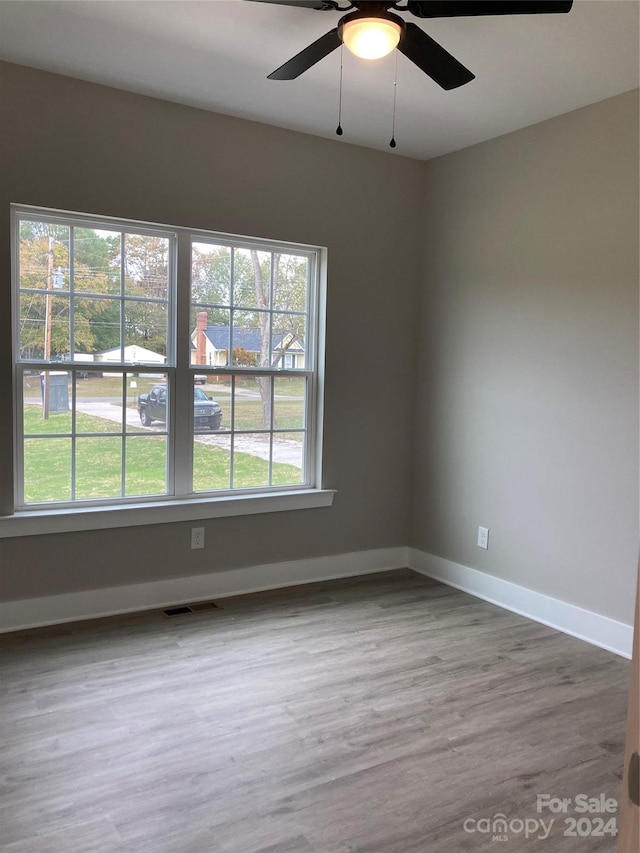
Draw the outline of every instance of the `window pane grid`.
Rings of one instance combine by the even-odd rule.
[[[120,324],[119,335],[120,362],[124,362],[124,344],[126,332],[125,313],[123,309],[125,286],[124,288],[125,270],[125,235],[123,231],[120,235],[120,251],[119,255],[120,265],[119,296],[119,320]]]
[[[299,256],[273,251],[261,253],[260,248],[210,245],[207,252],[200,243],[192,245],[192,288],[191,315],[196,327],[192,340],[192,378],[203,383],[223,407],[224,449],[229,458],[229,474],[233,490],[246,487],[252,479],[255,485],[277,488],[284,484],[306,482],[309,470],[308,459],[311,389],[315,380],[310,349],[305,345],[309,338],[309,316],[313,303],[311,286],[312,256]],[[298,401],[281,403],[274,383],[289,379],[302,383],[303,393]],[[283,258],[295,273],[287,283],[281,273]],[[229,298],[207,298],[207,291],[212,296],[224,276],[225,284],[221,291]],[[194,489],[206,491],[205,476],[194,478]],[[227,404],[220,383],[230,382],[231,399]],[[289,420],[281,425],[276,420],[277,405],[283,405],[282,414]],[[293,405],[297,408],[293,417],[284,407]],[[204,466],[204,453],[197,450],[199,461]],[[250,457],[261,462],[248,463]]]
[[[31,327],[33,343],[24,350],[28,340],[20,333],[18,361],[44,357],[45,361],[74,362],[76,350],[105,351],[110,359],[119,363],[139,362],[146,359],[130,356],[129,352],[136,344],[144,349],[149,339],[159,346],[163,363],[173,360],[166,348],[171,341],[172,315],[169,297],[169,275],[174,250],[172,235],[146,237],[133,231],[105,232],[95,223],[76,244],[76,227],[65,225],[63,235],[55,220],[20,219],[19,282],[22,328]],[[114,332],[118,329],[117,339],[109,338],[109,328]],[[31,257],[40,258],[39,265],[34,267]],[[37,342],[44,334],[44,349]],[[77,272],[82,267],[82,280],[78,281]],[[67,326],[66,336],[61,323]],[[117,277],[117,289],[112,288]]]
[[[269,308],[261,308],[259,309],[255,306],[240,304],[232,305],[223,303],[219,303],[199,301],[192,301],[191,305],[194,310],[203,310],[222,311],[226,312],[233,311],[249,313],[284,316],[294,318],[300,318],[304,319],[308,316],[308,312],[304,311],[282,310],[273,310]],[[34,288],[33,292],[37,294],[43,292]],[[156,300],[146,300],[149,301],[158,301]]]
[[[128,482],[133,478],[136,482],[135,495],[166,495],[167,470],[165,460],[166,450],[155,454],[156,472],[134,471],[130,452],[132,439],[147,439],[147,449],[151,442],[167,442],[168,429],[156,427],[151,434],[131,432],[127,417],[130,407],[131,394],[126,385],[134,375],[128,367],[110,379],[81,379],[88,372],[70,364],[64,373],[54,372],[62,382],[53,388],[54,396],[48,419],[41,412],[41,401],[33,396],[35,378],[43,384],[42,376],[32,377],[31,366],[22,368],[23,386],[30,384],[31,389],[25,400],[23,424],[25,472],[22,479],[26,486],[21,500],[30,505],[52,502],[63,505],[89,501],[99,503],[116,500],[120,502],[129,494]],[[114,397],[95,398],[102,407],[112,407],[111,419],[98,418],[91,410],[94,400],[86,394],[84,383],[107,382]],[[62,453],[68,473],[53,487],[52,479],[60,466],[50,458],[53,451]],[[69,425],[54,432],[46,426],[61,418]],[[86,419],[109,425],[99,430],[87,428]]]
[[[293,377],[293,385],[288,377],[281,377],[277,372],[262,370],[257,373],[229,374],[220,385],[220,376],[210,372],[204,387],[212,400],[218,401],[222,408],[223,418],[220,431],[215,437],[194,435],[194,493],[210,492],[218,494],[227,487],[230,479],[233,491],[251,487],[280,488],[306,482],[308,467],[306,460],[305,442],[308,436],[306,406],[307,382],[298,375]],[[201,447],[202,443],[217,448],[217,452],[223,453],[227,476],[207,472],[207,447]],[[268,383],[268,404],[265,409],[257,384],[260,378]]]
[[[76,437],[77,415],[76,399],[77,391],[75,377],[72,373],[71,380],[71,485],[71,500],[76,501],[76,484],[77,480],[76,473]]]
[[[310,444],[314,434],[315,373],[314,368],[315,252],[180,230],[121,225],[107,218],[16,211],[14,236],[18,252],[15,360],[26,391],[16,393],[18,434],[18,506],[124,503],[132,496],[175,496],[176,458],[181,460],[179,483],[188,493],[241,494],[312,485]],[[191,354],[176,351],[177,234],[191,246]],[[169,390],[162,419],[139,423],[140,401],[159,378]],[[177,388],[184,388],[185,378],[194,390],[204,380],[209,401],[200,405],[194,392],[194,416],[171,418]],[[195,315],[200,311],[211,316],[206,327],[208,360],[197,359]],[[49,485],[39,491],[32,488],[55,447],[58,456],[45,477]],[[193,421],[193,452],[175,454],[180,447]],[[219,418],[207,418],[201,413],[208,407],[217,407]],[[204,287],[222,288],[215,298],[207,298]],[[214,454],[219,464],[213,479],[209,472]],[[152,476],[139,478],[144,465],[153,467]],[[187,457],[194,470],[185,478]],[[55,405],[45,415],[45,399]],[[193,291],[196,274],[200,292]]]
[[[270,413],[270,424],[269,447],[269,466],[268,477],[270,487],[273,483],[273,454],[274,432],[274,401],[275,397],[274,393],[275,383],[272,377],[270,384],[270,399],[269,403]],[[272,280],[271,283],[271,292],[273,295],[273,263],[271,269]]]
[[[234,470],[235,448],[235,434],[232,429],[230,447],[230,461],[229,465],[230,471],[230,487],[232,487],[234,482]],[[236,377],[232,375],[231,382],[231,424],[235,423]]]
[[[118,303],[122,301],[122,297],[117,294],[102,293],[98,294],[93,292],[83,291],[74,288],[67,292],[56,292],[56,296],[61,299],[67,299],[73,296],[89,300],[89,299],[111,301]],[[140,296],[126,295],[126,302],[135,302],[155,304],[169,306],[169,300],[149,297]],[[29,287],[20,287],[20,293],[24,294],[41,296],[47,292],[42,289]]]

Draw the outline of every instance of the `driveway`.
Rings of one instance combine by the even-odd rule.
[[[77,408],[84,413],[116,422],[122,424],[122,407],[105,399],[96,398],[89,400],[77,398]],[[295,441],[274,436],[273,449],[273,462],[288,464],[300,469],[302,468],[302,456],[301,443]],[[265,435],[264,438],[237,434],[234,438],[234,449],[269,461],[269,437]],[[229,450],[229,441],[230,433],[223,430],[219,433],[199,434],[194,437],[199,443],[214,445],[224,450]],[[126,408],[126,424],[137,432],[155,432],[162,429],[162,425],[147,427],[141,425],[137,409]]]

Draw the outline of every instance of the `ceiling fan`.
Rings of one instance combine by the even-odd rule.
[[[471,81],[476,76],[450,54],[419,27],[388,10],[406,11],[419,18],[427,18],[552,13],[568,13],[574,0],[407,0],[405,5],[385,0],[356,0],[343,7],[333,0],[252,0],[258,2],[301,7],[321,11],[354,11],[343,16],[335,27],[268,75],[268,79],[283,80],[295,79],[344,43],[354,54],[367,59],[379,59],[396,48],[445,90],[454,89]]]

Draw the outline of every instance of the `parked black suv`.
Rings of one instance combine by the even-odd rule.
[[[194,429],[198,431],[207,430],[216,431],[220,429],[222,414],[220,404],[210,399],[201,388],[194,388]],[[143,426],[150,426],[154,420],[166,423],[166,412],[167,390],[166,385],[155,385],[149,393],[140,394],[138,398],[138,412]]]

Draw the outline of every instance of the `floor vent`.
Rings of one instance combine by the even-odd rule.
[[[163,610],[163,614],[167,617],[173,617],[185,615],[189,613],[200,612],[219,607],[214,602],[203,602]]]

